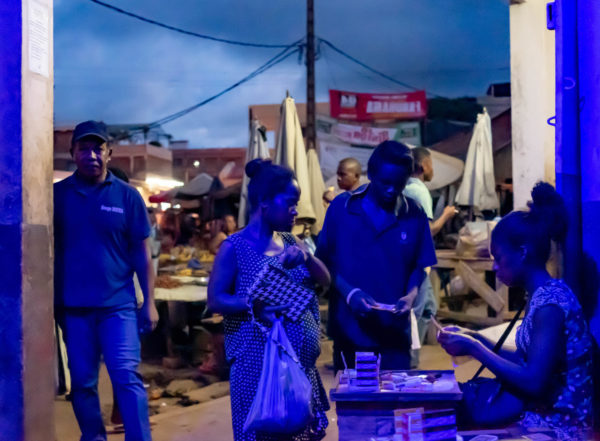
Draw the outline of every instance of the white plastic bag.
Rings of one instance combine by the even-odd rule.
[[[459,230],[459,238],[456,249],[456,255],[464,257],[490,257],[489,247],[490,245],[491,232],[497,223],[490,221],[477,221],[475,222],[468,222]]]
[[[313,418],[312,405],[312,387],[285,333],[281,320],[277,318],[268,334],[261,375],[255,397],[244,425],[244,431],[256,431],[279,434],[292,434],[300,431],[307,427]]]

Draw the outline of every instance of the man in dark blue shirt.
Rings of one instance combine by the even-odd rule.
[[[57,319],[63,330],[69,362],[73,408],[82,432],[81,441],[106,440],[97,389],[100,356],[103,355],[122,414],[127,441],[151,441],[148,413],[147,395],[137,368],[140,361],[140,344],[138,331],[146,332],[154,328],[158,319],[153,297],[154,276],[149,249],[150,227],[145,205],[137,190],[112,175],[106,168],[111,155],[106,127],[103,123],[88,121],[75,126],[71,150],[77,169],[72,176],[54,185],[55,271],[55,303]],[[136,272],[144,297],[144,305],[137,311],[133,276]]]
[[[334,366],[336,370],[343,369],[342,352],[351,368],[354,363],[354,352],[359,351],[371,351],[381,354],[383,369],[409,369],[411,340],[409,312],[425,274],[423,269],[437,263],[427,217],[420,206],[401,194],[412,171],[413,162],[409,147],[394,141],[386,141],[375,149],[368,162],[368,174],[371,182],[353,192],[343,193],[334,200],[328,210],[316,254],[329,268],[333,281],[330,293],[329,332],[334,341]],[[381,304],[396,305],[393,311],[381,310]]]

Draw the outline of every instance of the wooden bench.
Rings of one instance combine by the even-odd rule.
[[[439,302],[442,296],[441,280],[436,270],[452,270],[463,279],[464,283],[487,303],[496,313],[496,317],[485,317],[459,312],[440,309],[437,314],[440,318],[448,318],[463,322],[472,323],[481,326],[492,326],[501,323],[505,320],[510,320],[514,315],[516,311],[509,311],[508,287],[497,278],[495,280],[495,288],[489,285],[477,274],[482,272],[493,271],[493,259],[489,257],[467,257],[457,256],[455,250],[436,250],[437,262],[431,273],[431,279],[435,295]]]

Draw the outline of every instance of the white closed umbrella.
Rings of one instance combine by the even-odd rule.
[[[266,159],[270,158],[269,150],[266,141],[266,133],[260,122],[256,120],[251,121],[249,143],[246,155],[245,164],[257,158]],[[240,201],[238,219],[238,226],[242,229],[246,224],[248,209],[248,187],[249,179],[244,172],[243,178]]]
[[[298,213],[298,218],[316,219],[315,212],[312,203],[310,182],[308,170],[307,157],[301,127],[294,100],[288,96],[283,102],[281,108],[280,123],[277,137],[275,163],[281,165],[285,165],[295,172],[298,183],[301,190],[301,194],[297,209]]]
[[[478,115],[477,122],[474,127],[472,137],[469,145],[463,178],[455,199],[456,204],[460,205],[477,207],[480,210],[487,210],[498,209],[499,205],[499,201],[496,192],[496,184],[494,174],[494,167],[492,141],[491,122],[490,117],[484,108],[484,112]]]

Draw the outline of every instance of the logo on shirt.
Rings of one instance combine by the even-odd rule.
[[[124,212],[123,208],[112,206],[113,207],[102,205],[101,206],[101,211],[113,212],[116,213],[123,214]]]
[[[407,233],[403,231],[402,233],[401,231],[401,239],[403,242],[407,240]]]

